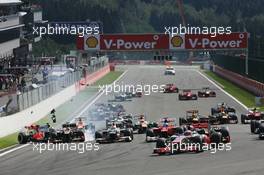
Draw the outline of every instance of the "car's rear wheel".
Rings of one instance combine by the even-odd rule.
[[[219,144],[219,142],[220,144],[222,140],[222,136],[221,133],[215,132],[213,132],[210,137],[211,143],[214,143],[217,148]]]
[[[250,125],[250,127],[251,133],[255,133],[256,128],[255,125],[256,121],[255,120],[251,120]]]
[[[166,139],[164,138],[159,138],[156,143],[156,148],[165,148],[166,146]]]
[[[243,114],[241,114],[241,123],[244,124],[245,124],[246,116]]]
[[[26,144],[28,141],[28,137],[23,133],[19,133],[18,138],[19,145],[20,144]]]

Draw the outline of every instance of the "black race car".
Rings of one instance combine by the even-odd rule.
[[[238,118],[236,114],[237,113],[230,112],[226,112],[225,111],[218,113],[214,113],[213,115],[209,116],[210,125],[211,124],[217,124],[215,125],[222,124],[237,124],[238,122]]]
[[[221,103],[217,104],[217,106],[213,108],[211,108],[211,115],[215,115],[214,114],[223,112],[227,113],[231,112],[236,113],[236,110],[232,107],[228,106],[227,104],[223,102],[224,103]]]

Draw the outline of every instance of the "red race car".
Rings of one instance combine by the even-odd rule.
[[[167,138],[177,133],[181,133],[183,132],[182,128],[176,126],[176,122],[174,118],[162,118],[158,124],[158,127],[148,128],[146,132],[146,140],[147,142],[151,142],[155,141],[159,138]]]
[[[197,94],[192,93],[191,90],[183,90],[183,92],[179,94],[178,99],[181,100],[197,100]]]
[[[179,91],[179,90],[175,84],[166,84],[163,90],[164,93],[178,93]]]
[[[216,95],[215,91],[212,90],[208,87],[204,87],[204,89],[203,87],[201,91],[198,91],[198,97],[216,97]]]
[[[251,120],[264,120],[264,112],[259,111],[255,108],[251,109],[250,108],[246,114],[241,114],[241,122],[242,124],[246,124],[251,122]]]
[[[219,146],[219,144],[223,144],[230,143],[230,138],[229,129],[226,127],[220,127],[222,128],[214,127],[208,127],[208,129],[202,129],[188,130],[186,131],[182,134],[174,135],[169,138],[159,138],[156,142],[156,148],[154,148],[153,153],[156,154],[160,155],[169,154],[175,154],[185,152],[195,152],[197,153],[205,151],[203,146],[208,145],[215,147]]]

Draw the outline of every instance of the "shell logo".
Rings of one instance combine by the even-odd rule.
[[[86,39],[86,44],[88,48],[96,48],[96,47],[98,44],[99,43],[97,38],[93,36],[91,36]]]
[[[182,43],[183,45],[183,41],[182,37],[178,36],[175,36],[171,38],[171,43],[173,47],[181,47]]]

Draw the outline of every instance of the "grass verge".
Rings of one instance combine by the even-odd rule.
[[[250,108],[255,106],[255,96],[249,92],[241,88],[229,81],[219,76],[213,72],[209,71],[205,71],[204,73],[209,77],[218,83],[222,85],[224,90],[233,96],[245,105]],[[264,110],[264,106],[262,106],[261,105],[260,110]]]
[[[68,117],[73,115],[76,110],[77,109],[90,98],[94,95],[95,95],[98,90],[98,88],[94,88],[94,85],[92,88],[88,87],[84,90],[80,92],[70,100],[61,105],[55,109],[56,111],[56,116],[57,122],[56,124],[52,124],[50,117],[50,115],[48,115],[37,122],[36,123],[41,125],[42,124],[49,123],[53,126],[56,126],[60,124],[65,121]],[[106,75],[93,84],[96,86],[110,84],[113,82],[124,72],[120,71],[113,71],[115,72],[110,72]],[[17,144],[17,134],[19,133],[16,133],[0,138],[0,149],[6,148],[13,145]]]

